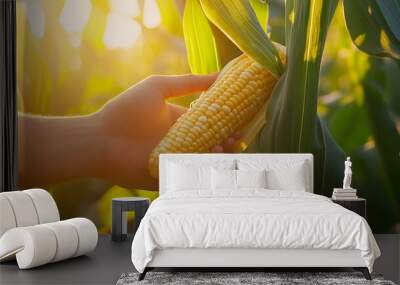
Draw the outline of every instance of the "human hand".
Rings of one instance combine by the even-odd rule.
[[[201,76],[197,75],[165,76],[152,76],[136,84],[108,102],[95,116],[101,120],[101,132],[105,142],[105,163],[101,170],[100,176],[119,185],[132,188],[158,189],[158,182],[150,176],[147,167],[150,153],[161,140],[175,122],[186,110],[182,107],[166,103],[166,98],[181,96],[207,90],[216,79],[217,74]],[[234,134],[221,145],[214,146],[209,152],[232,152],[240,134]]]

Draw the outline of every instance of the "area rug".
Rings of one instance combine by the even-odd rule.
[[[119,285],[134,285],[138,284],[143,285],[150,284],[165,285],[163,284],[175,285],[194,284],[233,285],[262,284],[273,285],[317,284],[338,285],[363,284],[396,285],[392,281],[384,280],[381,275],[372,275],[373,281],[366,280],[361,273],[357,272],[148,272],[144,280],[138,282],[138,273],[132,273],[122,274],[116,284]]]

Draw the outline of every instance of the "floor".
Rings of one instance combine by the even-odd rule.
[[[125,272],[129,272],[134,270],[130,260],[130,251],[131,239],[124,242],[118,243],[111,242],[110,236],[100,236],[98,246],[96,250],[87,256],[80,257],[28,270],[19,270],[15,262],[11,262],[0,264],[0,285],[19,284],[115,284],[121,274]],[[375,272],[383,274],[385,278],[393,281],[396,283],[400,283],[400,235],[375,235],[377,241],[382,252],[382,257],[377,260],[375,266]]]
[[[91,253],[87,256],[83,256],[27,270],[19,270],[15,262],[11,262],[0,264],[0,285],[23,284],[115,284],[122,273],[127,272],[132,272],[134,268],[130,260],[130,255],[131,239],[118,243],[112,242],[109,235],[99,236],[99,242],[96,250]]]
[[[391,280],[397,284],[400,284],[400,234],[378,234],[374,235],[377,242],[381,251],[381,257],[376,260],[373,270],[384,275],[385,279]]]

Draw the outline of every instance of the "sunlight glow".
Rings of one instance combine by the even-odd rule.
[[[81,33],[69,33],[68,36],[68,40],[71,46],[75,48],[79,48],[81,44]]]
[[[88,22],[92,7],[90,0],[66,0],[59,19],[61,25],[66,31],[71,33],[74,32],[81,33]]]
[[[108,17],[107,23],[103,39],[106,46],[111,49],[120,48],[131,48],[138,39],[141,34],[141,27],[139,23],[131,18],[117,13],[110,13]]]
[[[315,61],[318,55],[319,50],[319,46],[320,26],[319,24],[321,17],[323,3],[318,0],[312,0],[310,7],[310,15],[307,28],[308,29],[307,36],[307,47],[304,54],[304,61]]]
[[[75,71],[80,69],[82,64],[81,58],[79,54],[76,54],[69,60],[68,65],[69,63],[69,68],[74,71]]]
[[[159,26],[161,22],[161,18],[160,13],[156,0],[145,0],[144,4],[143,13],[143,22],[144,26],[150,29]]]
[[[294,24],[295,17],[294,8],[289,14],[288,18],[290,23],[293,24]]]
[[[366,34],[361,34],[357,36],[354,40],[354,41],[357,46],[361,46],[364,42],[366,37]]]
[[[390,46],[390,40],[388,36],[384,30],[382,29],[380,33],[380,42],[383,49],[386,50],[390,51],[391,47]]]
[[[138,0],[109,0],[111,8],[111,11],[132,17],[136,17],[140,15],[140,8],[138,2]]]
[[[39,38],[39,39],[43,37],[45,32],[45,18],[43,9],[40,1],[27,1],[27,14],[29,26],[32,33],[35,37]]]
[[[368,5],[367,10],[368,10],[368,14],[371,15],[372,15],[372,9],[371,5]]]

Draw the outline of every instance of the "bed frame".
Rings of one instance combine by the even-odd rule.
[[[258,269],[284,268],[290,270],[290,268],[344,268],[352,268],[363,273],[364,277],[368,280],[372,279],[359,250],[297,249],[239,249],[235,248],[219,249],[214,249],[170,248],[172,249],[156,250],[152,260],[140,275],[139,280],[143,280],[147,272],[156,268],[228,268],[237,271],[242,271]]]
[[[143,280],[147,272],[156,268],[228,268],[238,271],[244,271],[252,269],[279,268],[352,268],[362,272],[367,281],[372,279],[359,250],[303,249],[277,249],[221,248],[217,249],[213,248],[207,249],[185,248],[171,248],[169,249],[159,249],[154,252],[153,259],[139,276],[139,280]],[[306,191],[313,193],[313,158],[312,154],[200,154],[160,154],[160,186],[160,195],[164,194],[167,190],[165,186],[167,179],[167,161],[197,160],[212,161],[246,158],[263,159],[280,159],[303,160],[307,162],[309,171],[308,175],[309,187]]]

